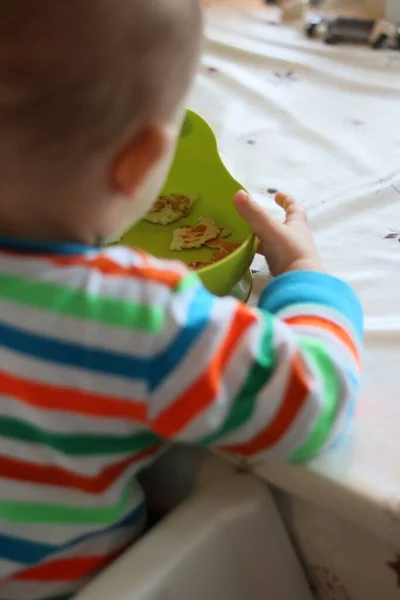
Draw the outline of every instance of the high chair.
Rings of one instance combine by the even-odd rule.
[[[172,450],[144,475],[143,481],[150,503],[159,512],[170,510],[168,515],[80,594],[74,600],[312,600],[312,596],[301,568],[293,550],[267,486],[252,475],[241,473],[221,459],[200,450],[184,448]]]

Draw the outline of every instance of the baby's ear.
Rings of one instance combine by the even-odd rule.
[[[168,129],[162,125],[154,125],[145,127],[136,135],[128,141],[113,163],[110,174],[112,187],[121,194],[131,198],[141,187],[146,178],[152,169],[160,160],[163,156],[168,145]]]

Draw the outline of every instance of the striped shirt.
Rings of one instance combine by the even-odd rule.
[[[168,263],[119,246],[102,249],[60,244],[41,245],[2,238],[0,248],[0,600],[43,600],[68,598],[123,551],[142,531],[145,518],[144,497],[134,475],[153,460],[166,440],[196,443],[252,461],[275,459],[304,460],[335,440],[352,409],[359,381],[362,312],[355,295],[344,282],[318,273],[290,273],[277,278],[262,294],[259,309],[253,309],[231,298],[218,299],[206,291],[197,276],[178,263]]]

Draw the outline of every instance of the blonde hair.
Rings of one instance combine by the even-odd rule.
[[[0,177],[6,168],[16,173],[23,162],[38,163],[71,165],[86,158],[117,138],[128,126],[132,128],[146,122],[172,119],[178,103],[186,91],[198,52],[201,16],[198,0],[14,0],[0,1]]]

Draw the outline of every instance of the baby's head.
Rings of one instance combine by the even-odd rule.
[[[2,3],[0,14],[0,230],[10,234],[81,240],[89,243],[98,242],[116,234],[144,214],[159,191],[171,163],[184,112],[184,100],[195,73],[199,56],[202,22],[199,0],[14,0]]]

